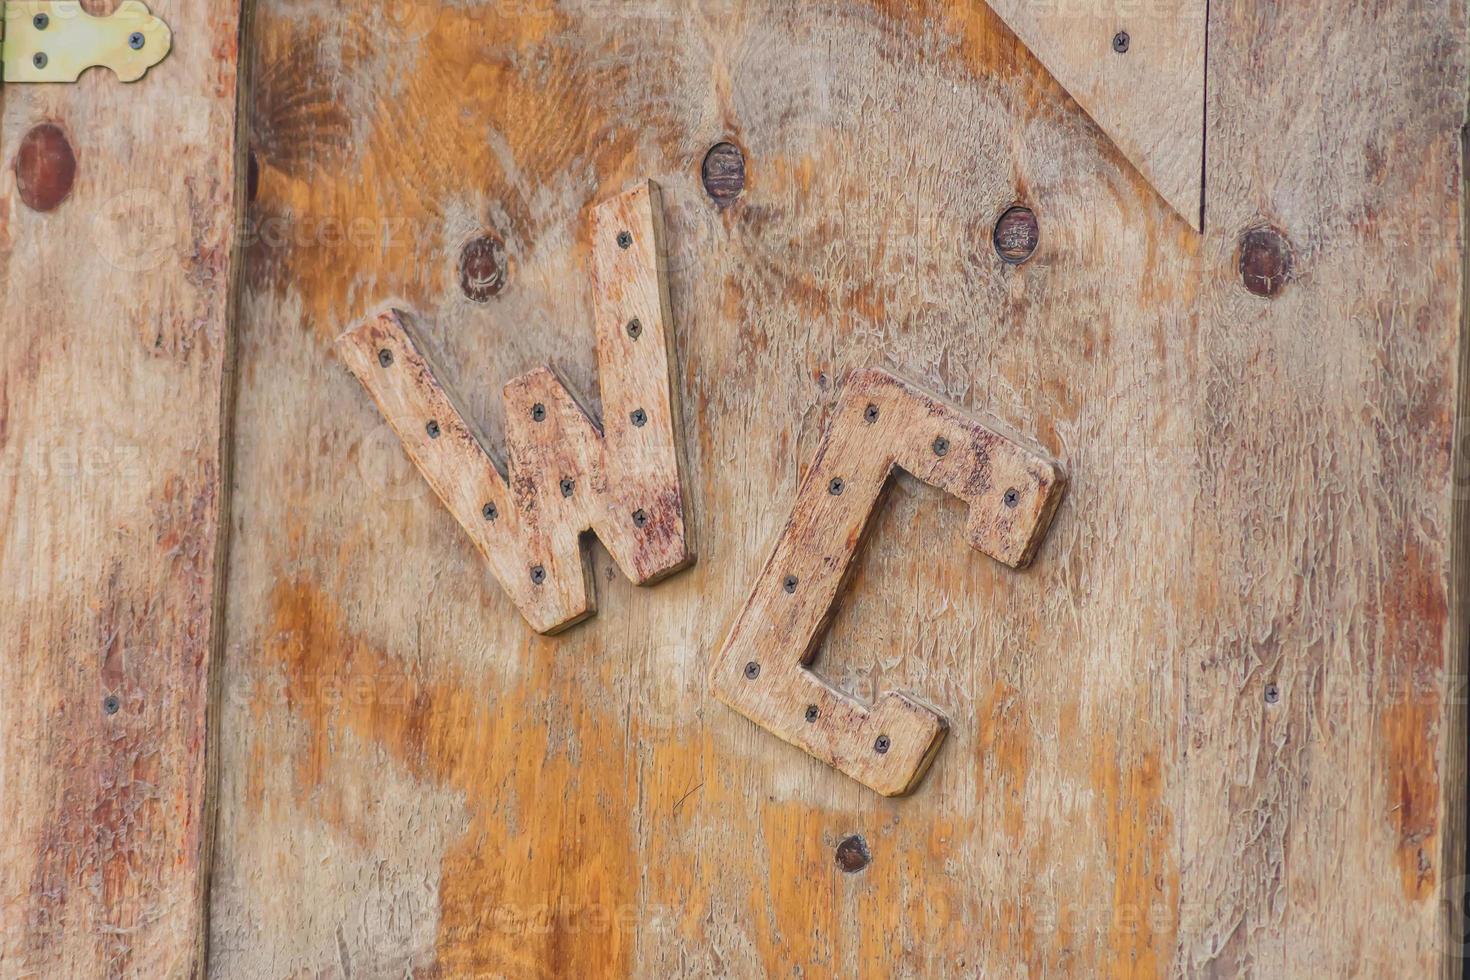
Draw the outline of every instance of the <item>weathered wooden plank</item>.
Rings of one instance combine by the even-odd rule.
[[[238,525],[232,556],[220,845],[210,934],[220,975],[416,973],[516,975],[1150,975],[1191,972],[1415,974],[1437,964],[1444,926],[1437,910],[1460,833],[1448,817],[1463,768],[1442,687],[1454,636],[1447,427],[1457,414],[1461,159],[1454,139],[1466,89],[1464,5],[1216,3],[1211,49],[1227,51],[1212,98],[1210,235],[1190,231],[994,13],[972,0],[903,2],[677,4],[413,5],[389,54],[381,5],[261,0],[252,111],[261,172],[242,328]],[[480,557],[412,468],[384,471],[397,436],[363,432],[361,391],[331,352],[340,328],[390,298],[423,313],[446,385],[492,439],[507,428],[499,385],[551,357],[576,391],[598,390],[583,277],[591,247],[581,216],[599,192],[647,174],[664,187],[683,410],[702,563],[640,597],[595,547],[603,614],[551,640],[529,635],[511,600],[485,584]],[[827,678],[863,702],[890,690],[923,691],[956,721],[931,773],[911,798],[883,799],[718,706],[706,691],[709,662],[760,571],[838,400],[836,379],[878,362],[961,405],[1021,421],[1068,466],[1071,484],[1025,587],[964,545],[965,508],[899,475],[819,654]],[[1020,201],[1040,225],[1034,254],[1017,266],[994,254],[995,220]],[[1296,271],[1286,274],[1266,233],[1274,223],[1292,240]],[[1386,685],[1414,677],[1430,685],[1432,700],[1398,698]]]
[[[89,71],[76,85],[4,86],[0,134],[0,555],[0,690],[0,950],[0,974],[7,976],[192,976],[203,972],[209,816],[206,805],[207,722],[227,469],[224,446],[231,357],[230,319],[238,201],[236,156],[237,2],[196,4],[159,0],[154,9],[176,30],[176,50],[143,81],[123,86],[109,71]]]
[[[886,796],[910,793],[928,769],[949,727],[938,709],[906,693],[888,690],[870,708],[806,668],[813,660],[873,517],[897,469],[963,500],[968,508],[967,536],[971,546],[1014,568],[1029,564],[1066,488],[1064,470],[1056,461],[877,368],[857,371],[846,381],[829,429],[803,481],[790,517],[710,670],[716,696],[764,728]]]
[[[1207,5],[1203,0],[1016,0],[986,0],[1159,193],[1193,229],[1200,230],[1202,221],[1205,133],[1204,127]]]

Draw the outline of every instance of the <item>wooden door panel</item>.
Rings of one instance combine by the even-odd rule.
[[[1205,233],[1179,216],[996,15],[979,2],[391,5],[261,0],[253,24],[252,144],[258,176],[245,266],[216,873],[211,893],[211,970],[221,976],[375,975],[1043,974],[1432,972],[1446,955],[1441,899],[1461,860],[1462,709],[1443,695],[1465,643],[1451,560],[1461,530],[1449,463],[1459,412],[1463,8],[1397,2],[1340,9],[1256,0],[1211,10]],[[635,590],[594,545],[600,615],[550,639],[530,631],[332,349],[333,337],[390,300],[420,312],[441,378],[495,446],[504,446],[503,383],[549,359],[578,392],[596,392],[587,210],[648,176],[664,189],[671,308],[699,564],[652,590]],[[883,365],[960,405],[1022,427],[1067,466],[1071,488],[1029,570],[974,559],[961,505],[900,475],[821,651],[823,674],[857,697],[922,690],[952,723],[940,759],[913,797],[887,800],[755,726],[710,696],[706,674],[786,519],[851,370]],[[991,243],[996,219],[1019,201],[1038,217],[1038,247],[1024,264],[1003,263]],[[744,188],[714,201],[700,178],[706,152],[724,140],[744,153]],[[461,276],[466,244],[504,264]]]

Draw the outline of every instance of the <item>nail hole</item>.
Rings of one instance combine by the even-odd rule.
[[[642,509],[638,509],[632,515],[632,520],[636,527],[641,528],[645,527],[648,523],[649,519],[647,512]]]
[[[1120,31],[1114,35],[1112,42],[1112,47],[1115,52],[1119,54],[1125,54],[1129,49],[1131,41],[1130,35],[1125,31]]]
[[[626,250],[632,246],[633,238],[630,232],[625,230],[619,232],[617,236],[617,243],[620,249]]]
[[[545,420],[547,413],[545,406],[541,403],[536,403],[531,410],[532,421],[541,422]]]
[[[426,432],[431,439],[437,439],[440,435],[440,427],[436,420],[430,420],[426,426]]]
[[[563,477],[560,481],[559,485],[561,493],[564,498],[569,498],[573,495],[575,487],[574,481],[570,478]]]
[[[819,718],[820,712],[818,706],[814,704],[807,706],[805,713],[805,720],[809,723],[813,723]]]
[[[830,495],[841,495],[845,488],[845,481],[841,478],[833,478],[829,483],[828,490]]]
[[[943,437],[937,437],[932,444],[932,449],[936,456],[942,457],[946,456],[949,451],[950,447],[949,441]]]
[[[864,419],[866,423],[871,424],[875,423],[878,419],[880,414],[879,408],[874,404],[868,404],[864,412]]]
[[[891,739],[886,735],[880,735],[876,740],[874,744],[874,750],[879,754],[886,754],[889,750],[891,746]]]
[[[1009,508],[1013,508],[1018,505],[1020,497],[1019,493],[1016,489],[1012,488],[1005,491],[1004,498],[1005,505]]]
[[[647,421],[647,416],[646,411],[640,408],[633,411],[630,415],[630,420],[635,427],[643,427]]]
[[[629,337],[636,341],[641,335],[643,329],[639,319],[635,318],[627,322],[626,331]]]
[[[537,565],[532,568],[530,573],[531,581],[536,585],[542,585],[546,579],[546,571],[543,566]]]
[[[110,695],[104,699],[103,706],[105,712],[109,715],[116,714],[120,709],[120,701],[116,696]]]
[[[747,680],[753,680],[759,677],[761,668],[757,662],[751,661],[746,664],[744,668],[744,675]]]
[[[797,577],[793,575],[788,575],[784,578],[783,585],[784,591],[790,594],[794,594],[797,588],[799,581]]]
[[[385,348],[378,351],[378,361],[381,367],[387,368],[393,364],[394,358],[392,353],[389,349]]]
[[[493,502],[485,504],[482,510],[482,514],[487,521],[494,521],[498,519],[498,508]]]

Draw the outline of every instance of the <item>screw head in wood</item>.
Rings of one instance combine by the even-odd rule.
[[[787,575],[783,581],[783,590],[789,594],[794,594],[797,588],[799,581],[797,577],[793,575]]]
[[[617,239],[617,243],[620,249],[626,250],[631,247],[633,240],[631,233],[625,230],[618,232]]]
[[[1010,207],[997,219],[992,234],[992,245],[998,257],[1005,263],[1012,266],[1023,264],[1031,258],[1039,245],[1039,224],[1036,214],[1031,208],[1017,204]]]
[[[1267,704],[1275,705],[1280,701],[1281,693],[1278,685],[1273,683],[1265,685],[1264,694],[1264,698]]]
[[[38,30],[46,30],[49,25],[49,17],[45,12],[35,14],[33,21],[33,26]]]
[[[855,874],[865,869],[872,862],[871,853],[863,837],[856,835],[852,835],[840,842],[836,849],[835,855],[837,864],[842,871],[848,874]]]
[[[109,715],[116,714],[120,709],[120,700],[114,695],[109,695],[104,699],[103,706],[105,713]]]
[[[820,712],[817,705],[813,704],[807,706],[805,713],[805,720],[809,723],[813,723],[819,718]]]
[[[532,566],[530,573],[531,580],[534,585],[540,586],[545,582],[547,573],[544,567],[540,565]]]
[[[1114,35],[1112,42],[1112,47],[1115,52],[1119,54],[1125,54],[1129,49],[1131,42],[1130,35],[1125,31],[1120,31]]]
[[[44,69],[47,65],[49,61],[48,56],[43,52],[38,52],[33,55],[33,64],[36,69]]]
[[[140,50],[145,46],[146,40],[145,36],[140,32],[135,32],[129,35],[129,46],[134,50]]]
[[[378,356],[378,361],[381,367],[386,368],[390,367],[393,363],[394,359],[392,352],[388,348],[379,349]]]
[[[935,439],[932,445],[932,449],[936,456],[942,457],[946,456],[949,451],[950,447],[949,441],[942,436]]]
[[[1003,499],[1005,504],[1009,508],[1013,508],[1018,505],[1020,497],[1019,491],[1014,488],[1006,489]]]
[[[869,424],[877,423],[880,413],[879,408],[874,404],[868,404],[865,409],[864,414],[864,421]]]
[[[570,478],[564,476],[559,483],[560,492],[564,498],[569,498],[573,495],[575,487],[574,481]]]
[[[829,482],[828,489],[829,494],[836,496],[842,494],[845,489],[845,482],[841,477],[834,478]]]
[[[484,505],[482,512],[484,519],[492,522],[498,519],[498,508],[492,501]]]
[[[761,668],[757,662],[751,661],[746,664],[744,668],[744,677],[748,680],[753,680],[759,677]]]
[[[637,317],[629,320],[626,326],[626,331],[628,336],[635,341],[639,339],[643,329],[640,321]]]
[[[647,414],[644,409],[640,408],[633,411],[630,415],[630,420],[635,427],[643,427],[647,421]]]
[[[544,421],[547,415],[547,411],[543,403],[536,403],[531,410],[531,416],[534,422],[540,422]]]
[[[440,427],[436,420],[430,420],[426,425],[426,432],[431,439],[437,439],[441,433]]]
[[[632,519],[635,526],[639,528],[643,528],[648,524],[649,520],[647,512],[641,508],[634,511],[632,515]]]
[[[727,140],[714,145],[707,153],[701,165],[701,175],[703,186],[711,199],[720,210],[729,207],[742,193],[746,180],[746,169],[743,154],[739,147]]]
[[[874,750],[879,754],[886,754],[891,747],[891,739],[886,735],[880,735],[876,740],[874,744]]]

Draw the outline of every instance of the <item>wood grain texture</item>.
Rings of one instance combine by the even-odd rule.
[[[1204,127],[1207,3],[1203,0],[986,0],[1144,177],[1190,226],[1198,231],[1202,223],[1205,135]]]
[[[711,684],[716,696],[761,726],[885,796],[911,793],[930,765],[949,727],[937,709],[907,693],[888,691],[871,707],[842,692],[809,669],[873,517],[897,468],[964,501],[968,508],[967,533],[970,546],[1016,569],[1029,564],[1062,497],[1066,476],[1058,463],[881,369],[856,370],[845,384],[828,431],[801,485],[794,508],[711,670]]]
[[[509,466],[494,459],[439,382],[408,332],[403,314],[393,310],[370,318],[337,339],[337,351],[372,397],[421,473],[484,555],[494,576],[538,633],[557,633],[595,613],[595,588],[580,536],[593,531],[632,582],[649,586],[692,562],[678,439],[677,398],[670,384],[674,350],[658,243],[661,232],[656,188],[647,184],[597,207],[592,220],[594,313],[605,425],[594,422],[547,366],[514,379],[504,387]]]
[[[0,137],[0,572],[0,826],[0,975],[7,977],[186,977],[203,975],[210,816],[206,806],[213,647],[222,638],[216,604],[221,572],[232,352],[233,266],[242,195],[236,181],[238,4],[158,1],[154,9],[180,33],[174,53],[142,82],[124,86],[108,71],[87,72],[76,85],[4,85]],[[36,126],[55,127],[43,153],[18,153]]]
[[[1445,691],[1462,666],[1459,500],[1449,467],[1461,404],[1461,146],[1467,82],[1464,3],[1212,3],[1208,230],[1194,233],[982,2],[411,4],[395,20],[381,4],[260,0],[254,27],[253,144],[260,163],[244,304],[217,875],[212,888],[212,971],[220,975],[765,976],[1428,975],[1446,963],[1444,899],[1458,873],[1461,708]],[[662,186],[699,565],[639,595],[594,545],[602,614],[551,640],[534,635],[384,426],[365,430],[363,394],[331,349],[343,326],[389,296],[419,313],[443,383],[493,441],[508,429],[499,385],[552,359],[573,391],[598,391],[590,306],[586,207],[647,174]],[[708,670],[784,523],[850,371],[878,363],[964,408],[1016,421],[1067,464],[1071,487],[1025,580],[967,547],[965,505],[898,474],[817,658],[834,686],[869,703],[889,690],[920,691],[954,722],[933,768],[911,797],[885,799],[727,710],[708,693]],[[1293,272],[1270,299],[1241,282],[1240,239],[1268,225],[1290,241]],[[504,287],[484,304],[464,297],[457,263],[465,242],[492,233],[505,245]],[[1040,243],[1026,264],[1002,263],[992,244],[996,219],[1017,202],[1035,211]],[[723,140],[743,151],[745,189],[724,209],[705,193],[700,162]],[[872,861],[855,875],[837,866],[838,843],[860,833]]]

